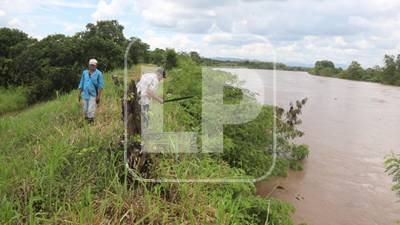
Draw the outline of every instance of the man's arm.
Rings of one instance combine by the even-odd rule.
[[[154,90],[156,90],[159,82],[158,81],[157,77],[152,77],[151,81],[148,87],[146,92],[148,96],[155,100],[161,104],[163,104],[164,103],[163,99],[156,94]]]
[[[98,77],[98,84],[97,95],[96,99],[97,105],[100,101],[101,97],[104,86],[104,80],[103,75],[100,71],[100,73]]]
[[[98,88],[97,95],[98,99],[100,99],[102,94],[102,89],[100,88]]]
[[[154,99],[160,103],[163,104],[164,102],[162,98],[157,95],[152,91],[151,90],[147,90],[147,95]]]
[[[84,71],[81,76],[80,82],[78,88],[79,89],[78,94],[78,100],[80,103],[81,98],[81,94],[83,90],[83,81]]]

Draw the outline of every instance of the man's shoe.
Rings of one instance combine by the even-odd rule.
[[[88,123],[90,124],[94,123],[94,118],[87,118]]]

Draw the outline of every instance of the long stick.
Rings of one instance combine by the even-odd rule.
[[[164,103],[178,101],[192,98],[195,96],[187,96],[185,97],[176,98],[172,99],[164,100]]]

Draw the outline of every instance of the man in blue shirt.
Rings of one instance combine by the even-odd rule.
[[[94,122],[95,111],[96,109],[96,104],[99,104],[100,102],[102,91],[104,87],[104,82],[103,75],[101,71],[97,70],[97,59],[90,59],[89,64],[89,69],[84,70],[82,74],[79,86],[80,91],[78,97],[79,101],[83,98],[84,104],[83,104],[85,116],[88,122],[90,123]]]

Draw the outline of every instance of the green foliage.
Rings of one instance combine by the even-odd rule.
[[[244,224],[274,224],[293,225],[290,216],[294,211],[293,206],[273,199],[254,196],[255,186],[249,183],[215,184],[173,184],[169,183],[151,184],[128,184],[124,167],[122,149],[119,148],[119,135],[123,130],[123,124],[120,119],[119,90],[112,84],[110,77],[106,75],[106,86],[103,101],[97,112],[97,119],[94,125],[88,127],[81,114],[81,107],[76,103],[76,92],[64,95],[53,101],[43,103],[13,116],[0,117],[0,163],[3,167],[0,171],[0,224],[62,224],[66,222],[73,224],[99,224],[106,221],[111,224]],[[175,178],[177,176],[184,178],[243,177],[249,177],[242,169],[233,168],[226,162],[212,156],[195,157],[191,156],[170,157],[166,155],[157,157],[160,161],[156,165],[153,175]],[[180,74],[178,67],[170,73]],[[185,87],[177,87],[178,92],[183,92]],[[188,111],[179,111],[180,115],[185,115]],[[184,70],[191,66],[181,64]],[[186,78],[177,82],[192,81]],[[174,121],[167,120],[167,127]],[[112,73],[123,73],[116,71]]]
[[[275,68],[279,70],[294,71],[308,71],[309,69],[310,68],[295,66],[288,66],[282,63],[278,63],[261,61],[239,60],[235,59],[229,60],[222,60],[216,59],[202,58],[201,61],[203,66],[218,67],[242,67],[252,69],[264,69],[271,70]]]
[[[296,160],[303,160],[307,158],[309,154],[309,147],[306,145],[297,145],[299,146],[295,146],[292,151],[292,158]]]
[[[94,24],[90,23],[86,25],[86,32],[84,32],[84,35],[87,35],[91,37],[97,36],[98,37],[107,40],[109,40],[119,45],[123,45],[126,40],[124,36],[123,31],[124,27],[117,22],[119,21],[113,20],[107,20],[105,21],[98,21]]]
[[[145,63],[149,61],[149,55],[148,50],[149,52],[149,45],[141,41],[140,39],[132,37],[130,41],[132,42],[128,57],[129,63],[137,64],[140,63]]]
[[[90,127],[83,125],[84,120],[81,116],[81,108],[76,102],[76,93],[61,97],[54,101],[41,104],[22,112],[15,116],[4,116],[0,118],[0,163],[4,166],[0,171],[0,199],[1,203],[0,218],[0,224],[33,223],[58,224],[61,217],[67,218],[68,213],[75,214],[76,211],[90,209],[89,205],[81,203],[90,201],[88,196],[110,187],[116,176],[115,172],[111,173],[114,168],[112,163],[116,156],[111,156],[104,150],[118,141],[118,137],[114,135],[122,128],[119,122],[119,106],[114,99],[118,97],[110,90],[106,90],[104,104],[108,110],[99,114],[99,120],[108,120],[102,128]]]
[[[28,35],[20,31],[6,28],[0,28],[0,86],[6,87],[11,86],[22,86],[28,90],[28,102],[31,104],[43,100],[50,99],[58,94],[66,93],[76,88],[81,74],[82,70],[87,67],[87,63],[90,58],[95,58],[99,61],[98,70],[107,71],[123,67],[125,50],[131,40],[133,41],[128,56],[128,65],[152,62],[157,65],[162,66],[169,70],[176,66],[178,54],[173,49],[149,51],[149,45],[134,37],[126,39],[123,34],[123,27],[115,20],[108,21],[98,21],[96,24],[88,23],[85,31],[79,32],[72,37],[68,37],[60,34],[50,35],[39,41],[29,38]]]
[[[292,147],[292,151],[290,156],[289,163],[291,169],[299,171],[299,170],[303,170],[303,166],[302,161],[303,160],[307,158],[309,154],[309,147],[306,145],[293,145]]]
[[[363,69],[357,61],[353,61],[346,70],[336,69],[333,63],[329,61],[317,61],[315,67],[309,71],[310,74],[326,76],[332,76],[341,78],[346,79],[364,81],[377,82],[385,84],[392,85],[400,86],[400,55],[397,56],[385,55],[384,60],[384,66],[382,67],[376,66],[372,68]]]
[[[22,104],[21,96],[28,96],[31,103],[60,95],[56,100],[39,104],[14,116],[6,115],[0,118],[0,200],[0,224],[61,224],[66,222],[74,224],[91,224],[110,223],[131,224],[135,223],[154,224],[292,224],[290,216],[294,211],[293,206],[271,199],[255,197],[255,186],[249,183],[217,184],[155,184],[129,183],[123,160],[123,152],[120,146],[120,135],[123,130],[123,124],[120,120],[120,104],[118,100],[121,89],[113,85],[107,72],[105,76],[107,85],[102,103],[97,112],[97,121],[92,127],[84,123],[81,108],[76,102],[76,93],[61,95],[76,88],[82,68],[86,66],[87,60],[92,57],[99,59],[99,68],[106,71],[122,66],[124,49],[129,42],[123,35],[123,27],[116,21],[100,21],[95,24],[88,24],[86,30],[71,37],[60,35],[51,35],[39,41],[27,39],[21,36],[21,40],[14,40],[10,34],[4,40],[19,43],[27,41],[31,44],[21,51],[4,50],[12,53],[2,58],[4,65],[12,65],[12,73],[8,73],[12,82],[21,86],[21,90],[0,90],[7,95],[7,101]],[[228,125],[224,127],[224,154],[208,156],[159,156],[152,164],[150,174],[155,176],[191,178],[236,177],[253,178],[264,174],[272,164],[273,157],[271,152],[273,107],[265,106],[256,120],[240,125]],[[200,56],[193,52],[189,55],[176,53],[173,49],[148,51],[149,46],[138,39],[131,38],[134,42],[128,58],[130,63],[151,62],[165,67],[168,71],[168,78],[164,90],[171,98],[194,95],[192,99],[165,105],[165,130],[176,131],[192,131],[201,132],[201,78],[202,68],[198,65]],[[296,129],[301,108],[298,103],[287,112],[283,112],[278,119],[278,151],[287,152],[292,145],[291,140],[302,133]],[[253,94],[235,87],[240,83],[233,74],[212,71],[215,75],[213,79],[229,78],[229,86],[224,89],[224,104],[235,104],[244,98],[255,99]],[[292,159],[280,156],[277,160],[273,175],[285,175]],[[266,66],[266,63],[246,62],[250,65]]]
[[[400,154],[393,154],[389,156],[388,156],[385,161],[386,168],[386,172],[391,176],[393,177],[393,183],[392,190],[396,192],[400,198]]]
[[[272,155],[274,110],[272,106],[264,106],[257,118],[247,123],[236,125],[224,125],[224,148],[223,154],[217,156],[228,162],[230,166],[242,169],[248,174],[255,177],[259,177],[265,174],[273,164],[273,159]],[[201,67],[194,63],[190,58],[182,55],[179,59],[179,67],[168,72],[168,80],[164,84],[164,95],[168,95],[172,98],[182,96],[187,96],[194,95],[195,97],[189,100],[165,105],[164,109],[166,114],[164,121],[169,121],[166,130],[173,131],[179,128],[188,131],[201,132],[201,115],[202,71]],[[277,176],[286,175],[291,159],[290,154],[293,147],[292,140],[297,137],[303,134],[295,128],[301,121],[298,117],[306,100],[299,101],[286,112],[282,109],[277,109],[278,113],[278,117],[277,124],[278,128],[277,149],[279,157],[272,174]],[[234,75],[218,71],[214,73],[212,77],[217,81],[219,76],[223,76],[228,79],[228,83],[233,86],[228,86],[224,88],[224,104],[236,104],[245,96],[252,98],[252,93],[234,87],[240,83]]]
[[[192,51],[188,53],[190,54],[189,55],[191,59],[191,60],[197,64],[200,64],[201,62],[201,58],[198,52]]]
[[[15,111],[26,107],[28,102],[27,101],[27,91],[25,88],[21,87],[10,87],[6,89],[0,87],[0,115],[6,113]]]
[[[162,65],[164,60],[165,50],[158,48],[156,48],[156,49],[150,52],[149,55],[150,61],[153,65],[154,64],[158,66],[160,66]]]
[[[123,34],[123,26],[119,24],[116,20],[112,20],[108,21],[99,21],[95,24],[89,23],[86,27],[86,31],[81,32],[77,33],[74,37],[79,47],[79,53],[76,55],[78,60],[79,64],[86,67],[87,63],[90,58],[96,58],[99,63],[99,69],[105,71],[123,67],[124,54],[125,48],[127,45],[127,41]]]
[[[174,49],[166,49],[165,53],[164,68],[167,70],[173,69],[172,68],[177,66],[177,54]]]
[[[341,70],[336,68],[333,62],[326,60],[321,60],[323,61],[318,61],[316,62],[314,67],[310,72],[311,74],[325,76],[332,77],[337,75]]]
[[[115,21],[100,21],[96,24],[88,24],[86,31],[78,33],[73,37],[68,37],[60,34],[48,36],[38,42],[28,38],[26,34],[16,30],[10,30],[5,28],[0,31],[0,37],[3,43],[8,44],[1,47],[2,51],[0,59],[1,86],[15,85],[13,86],[23,86],[27,88],[29,92],[29,103],[33,103],[39,101],[48,99],[76,88],[83,66],[85,67],[90,57],[99,59],[99,68],[105,70],[123,66],[123,52],[126,41],[122,32],[124,28]]]
[[[400,55],[396,56],[398,57],[386,55],[385,56],[384,60],[385,64],[385,65],[382,72],[382,82],[385,84],[397,85],[398,87],[400,84]]]
[[[354,61],[353,61],[347,69],[340,74],[339,73],[339,77],[352,80],[366,80],[366,73],[365,71],[358,62]]]
[[[273,111],[272,107],[265,106],[259,115],[256,119],[247,123],[238,125],[224,125],[224,138],[232,144],[228,145],[224,145],[224,149],[223,158],[231,164],[232,166],[244,169],[247,173],[257,177],[264,175],[272,165],[273,159],[271,155],[272,147]],[[282,172],[276,171],[277,175]],[[275,168],[279,170],[283,168]]]
[[[365,81],[376,82],[382,82],[382,68],[378,66],[376,66],[372,68],[367,68],[365,71],[364,79]]]
[[[53,35],[45,38],[35,44],[20,54],[15,60],[15,62],[18,66],[15,73],[18,84],[28,87],[29,93],[29,102],[32,103],[41,100],[48,99],[56,95],[57,91],[61,93],[66,92],[76,87],[76,84],[79,80],[80,69],[76,61],[76,58],[78,47],[72,38],[61,35]]]
[[[6,87],[10,86],[21,85],[16,81],[17,77],[13,75],[15,75],[15,68],[20,65],[17,65],[14,60],[24,50],[36,41],[28,37],[28,35],[19,30],[6,28],[0,28],[0,86]]]

